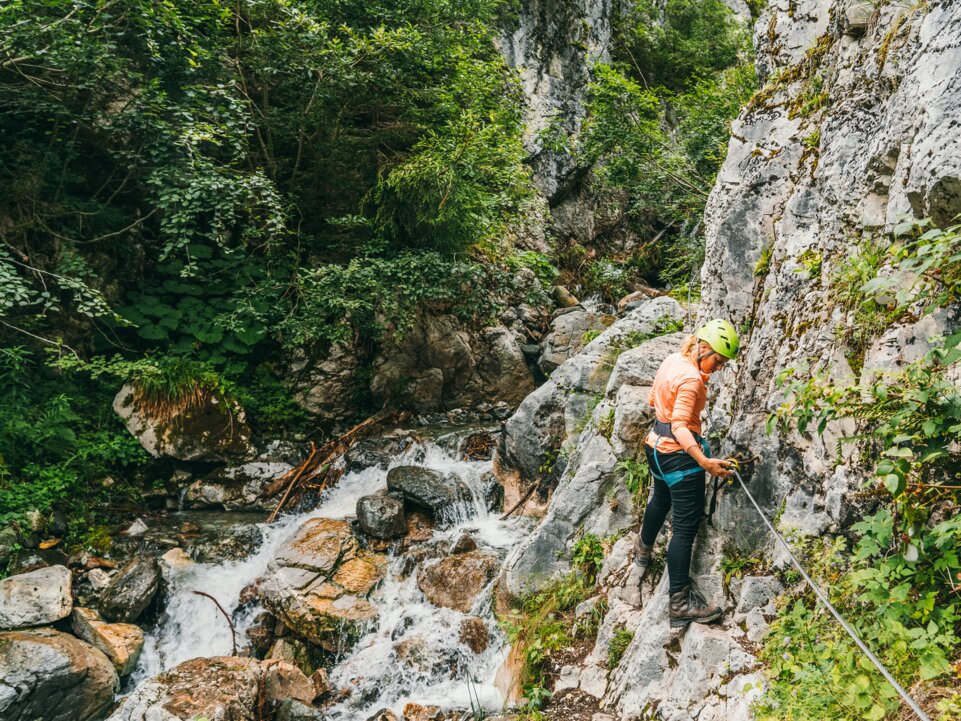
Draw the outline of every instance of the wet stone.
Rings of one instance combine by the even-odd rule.
[[[363,532],[376,538],[387,540],[403,537],[407,531],[407,526],[403,502],[388,495],[370,495],[361,497],[357,502],[356,509],[357,520]]]
[[[117,572],[106,589],[100,595],[100,610],[104,617],[112,621],[131,622],[137,619],[150,604],[159,589],[161,578],[160,566],[155,558],[139,557],[133,559]]]

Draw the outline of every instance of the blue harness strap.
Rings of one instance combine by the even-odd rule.
[[[654,430],[658,437],[653,450],[653,454],[656,470],[652,468],[652,475],[661,480],[670,487],[690,476],[704,471],[698,465],[692,468],[664,473],[659,463],[657,447],[662,437],[668,437],[675,440],[670,424],[655,419]],[[693,434],[703,449],[705,454],[710,457],[709,445],[705,439],[697,434]]]

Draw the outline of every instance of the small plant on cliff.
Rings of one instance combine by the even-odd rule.
[[[624,459],[618,463],[617,470],[622,473],[625,485],[631,496],[635,510],[639,511],[646,501],[650,480],[650,474],[645,457],[641,455],[638,459]]]
[[[614,632],[608,644],[607,667],[610,671],[617,667],[622,659],[625,652],[633,639],[634,634],[631,630],[624,628],[620,628]]]
[[[591,533],[586,533],[575,542],[572,552],[572,564],[576,570],[583,574],[588,584],[593,585],[602,566],[604,557],[604,547],[599,537]]]

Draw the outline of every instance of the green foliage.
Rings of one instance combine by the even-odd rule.
[[[597,66],[588,101],[588,117],[575,152],[587,162],[595,163],[597,179],[601,186],[628,197],[628,213],[625,219],[632,231],[655,239],[633,259],[621,265],[624,273],[637,272],[675,286],[694,282],[703,257],[703,244],[697,231],[707,195],[726,153],[731,121],[755,88],[748,30],[720,0],[670,0],[666,5],[645,0],[621,15],[616,26],[612,66]],[[612,272],[608,285],[619,282]]]
[[[587,533],[578,538],[573,547],[571,561],[574,568],[585,577],[588,584],[593,585],[603,564],[604,554],[604,547],[600,539],[595,534]]]
[[[625,628],[619,628],[613,634],[608,645],[607,668],[611,670],[615,669],[619,664],[625,652],[633,639],[633,631]]]
[[[762,559],[746,556],[734,542],[728,540],[724,544],[720,561],[720,567],[723,577],[723,584],[726,590],[729,586],[732,579],[741,579],[746,571],[756,571],[762,564]]]
[[[625,485],[631,495],[634,508],[639,511],[646,502],[650,483],[650,473],[645,456],[639,455],[639,459],[625,459],[618,462],[616,469],[622,474]]]
[[[916,684],[938,680],[951,673],[950,661],[959,651],[957,577],[961,567],[958,550],[961,539],[961,522],[955,517],[926,528],[918,561],[910,562],[892,551],[891,513],[883,511],[854,525],[853,530],[860,536],[852,556],[847,556],[843,539],[830,546],[810,549],[817,574],[826,585],[834,603],[904,687],[918,689]],[[770,684],[756,709],[757,718],[784,721],[824,718],[846,720],[897,718],[901,700],[833,619],[818,605],[812,594],[806,591],[789,602],[787,610],[773,623],[761,656],[769,665]]]
[[[133,472],[148,459],[138,442],[128,433],[110,405],[115,387],[49,371],[37,354],[22,346],[0,348],[0,525],[12,521],[23,522],[28,511],[35,510],[45,513],[56,507],[68,507],[73,511],[131,493],[131,485],[117,480],[110,486],[97,482],[112,473],[121,478]]]
[[[389,285],[358,281],[355,260],[399,275],[421,263],[435,266],[480,243],[496,243],[531,193],[523,155],[519,83],[494,45],[499,0],[429,1],[414,4],[281,1],[235,3],[121,0],[106,9],[88,0],[16,0],[0,16],[0,35],[7,60],[0,78],[1,129],[7,142],[0,152],[0,180],[9,191],[0,201],[7,245],[0,253],[0,311],[10,328],[56,339],[49,326],[77,315],[102,321],[134,354],[153,349],[197,357],[236,377],[281,343],[297,348],[304,338],[341,339],[349,322],[335,313],[334,330],[325,331],[301,296],[339,289],[347,295],[327,298],[331,309],[368,323],[368,291],[391,295]],[[106,341],[74,332],[101,353]],[[453,275],[476,263],[459,257]],[[368,326],[349,328],[365,339]],[[482,283],[473,297],[489,291]]]

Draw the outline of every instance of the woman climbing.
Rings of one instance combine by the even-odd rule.
[[[701,435],[701,416],[706,400],[706,383],[710,375],[736,356],[739,348],[739,339],[734,327],[726,320],[711,320],[685,341],[680,351],[667,356],[657,371],[648,401],[655,411],[655,424],[645,442],[645,453],[653,478],[653,491],[645,512],[635,547],[635,561],[645,572],[651,560],[654,543],[669,511],[672,515],[672,532],[667,551],[667,566],[670,585],[669,619],[672,628],[684,627],[691,622],[709,623],[720,618],[723,609],[709,604],[690,584],[690,570],[693,542],[703,515],[705,496],[706,473],[721,477],[731,477],[730,461],[709,457],[707,445]]]

